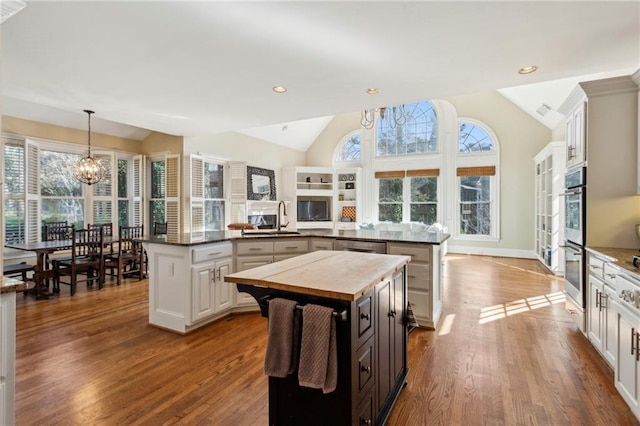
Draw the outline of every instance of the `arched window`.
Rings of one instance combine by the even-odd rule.
[[[361,132],[359,131],[352,132],[345,136],[338,144],[336,149],[335,162],[356,162],[361,160]]]
[[[499,203],[497,174],[499,170],[497,153],[498,145],[496,136],[489,127],[470,119],[459,120],[458,150],[456,175],[458,182],[458,228],[455,233],[459,236],[487,237],[498,238],[498,207]],[[481,153],[484,155],[472,155]]]
[[[480,125],[466,121],[461,121],[459,124],[458,153],[487,152],[494,151],[494,145],[493,141],[486,131]]]
[[[437,128],[438,128],[436,111],[430,101],[421,101],[414,103],[391,107],[380,108],[378,112],[376,142],[376,155],[380,157],[386,156],[411,155],[438,152]]]

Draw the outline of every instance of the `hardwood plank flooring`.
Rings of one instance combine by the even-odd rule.
[[[109,283],[100,291],[82,288],[71,298],[66,287],[57,299],[41,301],[17,295],[17,370],[16,421],[17,425],[152,425],[180,424],[191,425],[268,425],[267,381],[261,370],[266,342],[266,320],[257,314],[235,315],[183,336],[149,326],[147,310],[148,282],[127,280],[119,287]],[[387,425],[589,425],[640,425],[615,389],[612,371],[577,329],[564,309],[562,279],[552,276],[537,261],[476,256],[447,255],[444,268],[444,312],[438,331],[414,330],[409,339],[409,380],[388,420]]]

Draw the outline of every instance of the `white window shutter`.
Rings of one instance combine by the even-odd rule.
[[[40,173],[39,145],[32,141],[26,139],[25,143],[26,165],[26,193],[27,213],[28,223],[26,223],[26,238],[27,242],[38,242],[41,238],[40,213]]]
[[[92,224],[98,224],[111,223],[113,227],[117,224],[114,222],[115,208],[117,201],[116,195],[118,191],[114,188],[116,181],[113,177],[118,175],[114,168],[116,163],[115,158],[115,153],[111,152],[96,152],[94,156],[96,160],[100,161],[106,170],[105,178],[101,181],[91,186],[92,195],[91,200],[91,210],[90,215]]]
[[[239,162],[233,161],[229,163],[230,175],[230,218],[229,223],[243,223],[247,222],[246,202],[247,200],[247,171],[246,162]]]
[[[202,156],[194,154],[190,154],[190,186],[191,190],[190,205],[190,216],[191,232],[201,232],[205,230],[204,205],[204,160]]]
[[[132,208],[132,217],[131,224],[134,226],[138,226],[143,224],[144,213],[145,207],[144,203],[145,173],[145,157],[142,155],[135,155],[132,160],[132,171],[133,175],[132,180],[133,184],[132,193],[133,198],[132,199],[133,203]]]
[[[179,208],[180,202],[180,154],[168,154],[165,158],[166,169],[165,192],[165,213],[167,224],[167,235],[177,235],[181,233],[180,220],[180,212]]]

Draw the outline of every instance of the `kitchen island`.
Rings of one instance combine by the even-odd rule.
[[[7,277],[0,277],[0,387],[0,425],[11,425],[15,423],[14,397],[15,393],[15,355],[16,333],[16,292],[21,292],[26,290],[26,284],[22,281]]]
[[[405,382],[407,374],[407,332],[406,319],[407,297],[407,264],[410,260],[409,256],[330,251],[317,251],[226,276],[225,281],[236,283],[238,289],[252,295],[258,302],[263,315],[268,317],[270,299],[277,298],[294,300],[298,306],[313,304],[331,307],[335,313],[338,369],[336,390],[328,393],[298,385],[297,371],[284,378],[269,377],[269,423],[273,425],[361,425],[384,424]]]
[[[412,259],[407,272],[409,297],[414,314],[421,326],[435,328],[442,311],[441,296],[442,292],[441,267],[442,245],[450,235],[439,233],[362,230],[308,230],[297,232],[277,233],[266,230],[259,234],[236,231],[217,231],[172,235],[144,236],[141,240],[148,254],[149,294],[149,324],[180,333],[186,333],[232,313],[259,310],[255,300],[244,292],[239,292],[222,279],[226,274],[245,270],[318,250],[332,250],[338,241],[372,242],[385,247],[386,253],[396,255],[409,255]]]

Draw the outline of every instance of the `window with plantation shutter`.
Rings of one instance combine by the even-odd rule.
[[[115,154],[107,152],[95,152],[94,157],[103,164],[106,170],[105,176],[103,180],[91,186],[92,190],[91,207],[91,224],[104,224],[113,223],[114,204],[116,199],[114,188],[115,183],[113,170],[115,162]]]
[[[228,221],[230,223],[247,223],[247,212],[246,208],[247,196],[247,185],[246,162],[233,161],[229,163],[230,177],[230,217]]]
[[[25,142],[26,152],[26,166],[25,173],[27,180],[26,184],[27,192],[26,196],[27,208],[27,242],[35,242],[39,241],[41,237],[40,216],[40,208],[41,204],[40,195],[40,185],[39,146],[35,143],[28,140]]]
[[[181,233],[180,220],[180,154],[171,154],[166,156],[166,211],[167,233],[169,235],[177,235]]]
[[[225,226],[225,207],[226,202],[225,197],[225,171],[226,161],[209,157],[205,155],[190,154],[190,161],[191,183],[191,228],[192,232],[210,231],[223,230]]]
[[[5,138],[4,143],[4,204],[3,208],[5,229],[4,241],[7,243],[24,243],[27,239],[26,189],[25,168],[25,148],[23,143]]]
[[[145,211],[144,197],[145,185],[145,167],[146,163],[144,155],[135,155],[131,161],[132,165],[132,194],[131,219],[128,223],[132,226],[138,226],[143,224]]]

